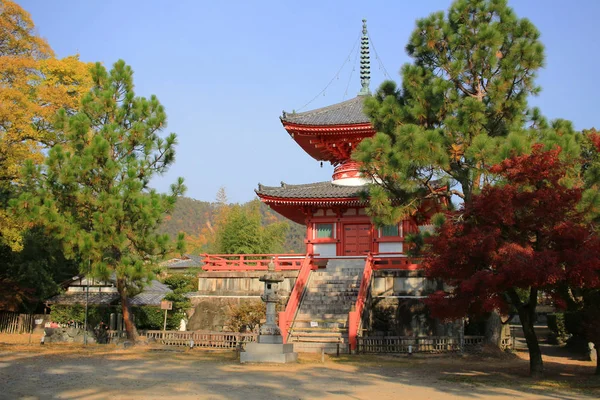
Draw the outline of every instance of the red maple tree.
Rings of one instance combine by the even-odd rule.
[[[445,222],[430,241],[430,251],[425,261],[425,268],[429,278],[440,279],[448,285],[448,290],[435,292],[427,301],[435,317],[454,318],[496,310],[506,313],[512,308],[518,312],[530,354],[530,372],[532,376],[543,376],[543,363],[537,338],[533,328],[538,297],[541,291],[553,297],[557,303],[565,302],[570,288],[589,288],[600,287],[600,239],[585,223],[585,217],[576,210],[584,189],[578,187],[570,188],[562,184],[571,166],[559,159],[560,148],[544,152],[541,146],[535,146],[531,154],[513,157],[493,167],[491,171],[501,177],[503,182],[495,186],[488,186],[460,210],[448,214]]]

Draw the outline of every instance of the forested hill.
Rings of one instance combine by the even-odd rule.
[[[216,223],[217,210],[221,204],[214,202],[207,202],[185,197],[180,197],[177,202],[175,209],[172,215],[166,217],[165,222],[161,225],[160,232],[167,233],[174,238],[180,232],[185,232],[187,244],[188,252],[193,253],[200,253],[206,250],[206,243],[210,231],[215,228]],[[304,239],[305,237],[305,227],[289,220],[272,211],[269,207],[261,203],[260,206],[260,212],[263,226],[274,222],[284,221],[288,222],[290,228],[288,231],[284,245],[284,252],[304,253],[305,249]],[[248,205],[250,202],[242,205],[243,206]]]

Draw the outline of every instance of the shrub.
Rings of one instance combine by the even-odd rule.
[[[73,323],[84,324],[85,320],[85,306],[80,304],[70,305],[60,305],[56,304],[51,307],[50,317],[52,321],[61,324],[68,324]],[[112,311],[110,307],[106,307],[88,306],[88,327],[95,327],[101,322],[108,324],[110,318],[110,314]]]
[[[163,329],[165,311],[160,309],[160,307],[152,306],[141,306],[139,307],[132,308],[133,311],[135,324],[137,329],[159,330]],[[167,330],[178,330],[180,325],[180,321],[182,317],[180,313],[176,311],[168,311],[167,318]]]
[[[261,301],[252,300],[248,301],[242,301],[240,304],[228,306],[226,323],[230,330],[237,332],[252,331],[259,325],[260,321],[266,317],[266,311],[265,304]]]
[[[565,315],[562,313],[553,313],[547,315],[547,326],[552,332],[549,338],[550,343],[561,344],[568,338],[568,333],[565,324]]]

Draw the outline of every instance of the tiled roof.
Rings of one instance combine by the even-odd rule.
[[[86,292],[68,292],[54,296],[47,300],[47,304],[61,304],[63,305],[86,304]],[[109,305],[117,300],[119,297],[118,293],[114,292],[90,292],[89,295],[88,304],[97,305]]]
[[[149,285],[142,290],[144,291],[130,299],[130,304],[133,306],[153,305],[155,306],[160,305],[161,300],[163,300],[166,295],[172,291],[168,286],[158,281],[154,280]]]
[[[135,306],[150,305],[159,305],[164,296],[172,291],[168,286],[154,279],[141,293],[135,296],[130,299],[130,304]],[[62,304],[66,305],[81,304],[85,304],[86,300],[86,295],[85,291],[80,291],[76,292],[68,292],[54,296],[46,301],[49,304]],[[116,292],[93,292],[94,288],[90,288],[88,304],[97,305],[109,305],[118,300],[120,295]]]
[[[161,263],[161,266],[165,267],[169,269],[184,269],[196,267],[201,267],[203,264],[203,258],[199,256],[193,255],[185,255],[184,257],[180,258],[171,259]]]
[[[143,292],[130,299],[130,305],[135,306],[143,306],[147,305],[154,306],[158,306],[164,298],[167,293],[161,292]]]
[[[288,113],[284,112],[281,121],[302,125],[319,125],[323,126],[332,125],[358,124],[369,123],[370,121],[363,109],[364,101],[367,96],[358,96],[354,98],[340,103],[317,109],[300,113]]]
[[[366,186],[346,186],[336,185],[330,182],[323,182],[295,185],[289,185],[282,182],[281,186],[271,187],[259,184],[259,188],[255,192],[259,195],[279,198],[300,199],[314,198],[323,199],[348,198],[358,198],[362,192],[366,190]]]

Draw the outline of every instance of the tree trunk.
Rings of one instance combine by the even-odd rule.
[[[491,312],[486,321],[485,332],[485,342],[491,344],[499,348],[501,347],[501,342],[502,330],[503,326],[501,320],[500,314],[496,311]]]
[[[123,319],[128,340],[129,340],[135,343],[137,339],[137,331],[133,321],[133,316],[129,302],[125,283],[123,279],[117,279],[117,289],[119,293],[121,302]]]
[[[530,376],[537,378],[542,378],[544,374],[542,355],[534,328],[534,321],[531,315],[525,307],[522,306],[518,309],[522,327],[528,348],[530,361]]]
[[[506,293],[510,302],[517,309],[521,322],[521,324],[528,348],[530,361],[530,376],[537,378],[542,378],[544,374],[542,355],[538,340],[534,329],[534,325],[536,314],[537,298],[538,292],[537,288],[530,288],[529,298],[527,302],[522,302],[517,293],[513,288]]]

